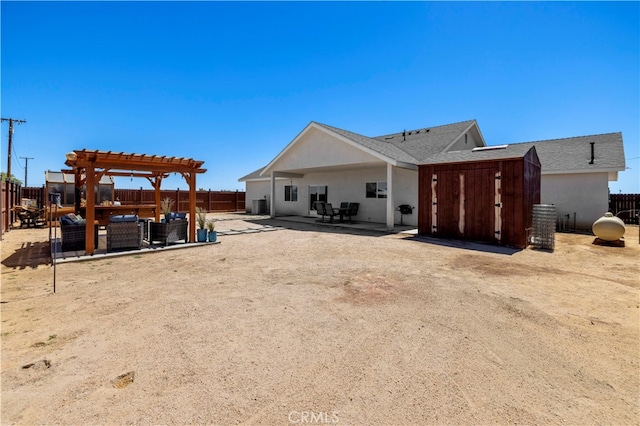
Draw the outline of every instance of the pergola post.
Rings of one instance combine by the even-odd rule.
[[[189,188],[189,239],[191,242],[196,241],[196,180],[196,172],[191,172],[186,174],[185,178],[186,178]]]
[[[95,212],[94,208],[95,202],[95,169],[93,163],[90,162],[85,169],[86,171],[86,223],[85,252],[86,254],[90,255],[94,254],[95,237],[94,232],[94,228]]]
[[[151,182],[154,188],[155,199],[155,203],[156,207],[155,212],[155,221],[158,222],[160,221],[160,209],[161,199],[160,190],[162,178],[161,176],[156,176],[155,180]]]

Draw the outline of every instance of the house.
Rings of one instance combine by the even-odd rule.
[[[400,220],[399,205],[406,204],[417,207],[419,190],[418,166],[432,161],[445,154],[488,146],[475,119],[446,125],[425,128],[374,137],[369,137],[316,122],[309,123],[282,151],[263,168],[239,179],[246,184],[247,207],[254,205],[251,200],[260,200],[267,205],[272,217],[288,215],[314,216],[314,201],[327,201],[337,205],[341,202],[360,202],[358,220],[385,223],[390,231]],[[621,133],[606,134],[521,143],[525,151],[534,145],[541,164],[541,203],[555,204],[560,220],[578,228],[587,228],[608,209],[608,181],[617,180],[618,173],[626,168]],[[417,227],[419,215],[415,214],[403,216],[404,223]]]

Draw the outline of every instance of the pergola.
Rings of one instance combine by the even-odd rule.
[[[95,241],[93,231],[95,216],[95,185],[103,175],[147,178],[155,189],[155,201],[156,207],[155,220],[160,221],[160,189],[163,178],[168,177],[170,173],[178,173],[183,176],[189,187],[189,240],[194,242],[196,231],[195,215],[196,205],[196,175],[207,171],[201,168],[204,162],[185,158],[138,154],[117,153],[109,151],[85,150],[75,150],[67,154],[66,165],[73,168],[73,172],[75,176],[76,200],[76,211],[80,206],[80,198],[79,193],[82,186],[86,184],[86,254],[93,254]]]

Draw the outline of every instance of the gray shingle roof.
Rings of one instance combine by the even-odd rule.
[[[314,123],[378,153],[397,161],[413,164],[435,164],[449,162],[471,161],[523,157],[531,147],[535,146],[543,172],[561,172],[599,170],[612,170],[621,171],[625,169],[625,162],[622,136],[621,132],[557,139],[512,143],[505,150],[469,151],[457,151],[443,152],[445,148],[473,124],[475,119],[462,122],[410,131],[403,136],[403,132],[374,137],[369,137],[321,123]],[[238,179],[241,181],[263,179],[260,175],[264,167]],[[594,142],[595,155],[594,164],[589,164],[591,157],[591,147],[590,142]]]
[[[423,162],[434,155],[443,152],[445,148],[457,138],[468,128],[475,123],[474,119],[461,122],[432,127],[428,127],[411,131],[407,131],[403,138],[403,132],[375,137],[375,139],[389,143],[408,153],[417,160],[416,164]]]
[[[517,145],[525,147],[535,146],[540,160],[543,172],[564,171],[585,171],[597,169],[612,169],[620,171],[625,169],[625,163],[622,134],[618,132],[604,134],[546,140],[511,144],[510,146]],[[594,164],[589,164],[591,157],[591,147],[590,142],[594,142]]]
[[[475,120],[468,120],[462,122],[415,130],[407,131],[403,137],[403,132],[374,137],[368,137],[321,123],[316,123],[368,148],[395,160],[413,164],[419,164],[434,155],[441,152],[475,122]]]
[[[264,166],[259,169],[254,171],[249,174],[242,177],[237,180],[241,182],[243,181],[252,180],[269,179],[268,175],[267,177],[261,176],[261,173],[264,168]]]
[[[517,144],[513,145],[509,145],[504,148],[496,148],[479,150],[475,151],[469,150],[455,151],[451,151],[437,154],[431,157],[425,164],[433,164],[454,163],[505,159],[520,158],[524,157],[533,145],[530,146],[526,144]]]

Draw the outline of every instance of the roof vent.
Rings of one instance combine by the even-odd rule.
[[[478,147],[472,149],[471,151],[474,152],[485,151],[496,150],[505,149],[509,146],[507,145],[498,145],[494,146]]]
[[[388,136],[390,137],[385,137],[385,140],[389,140],[395,138],[392,136]]]

